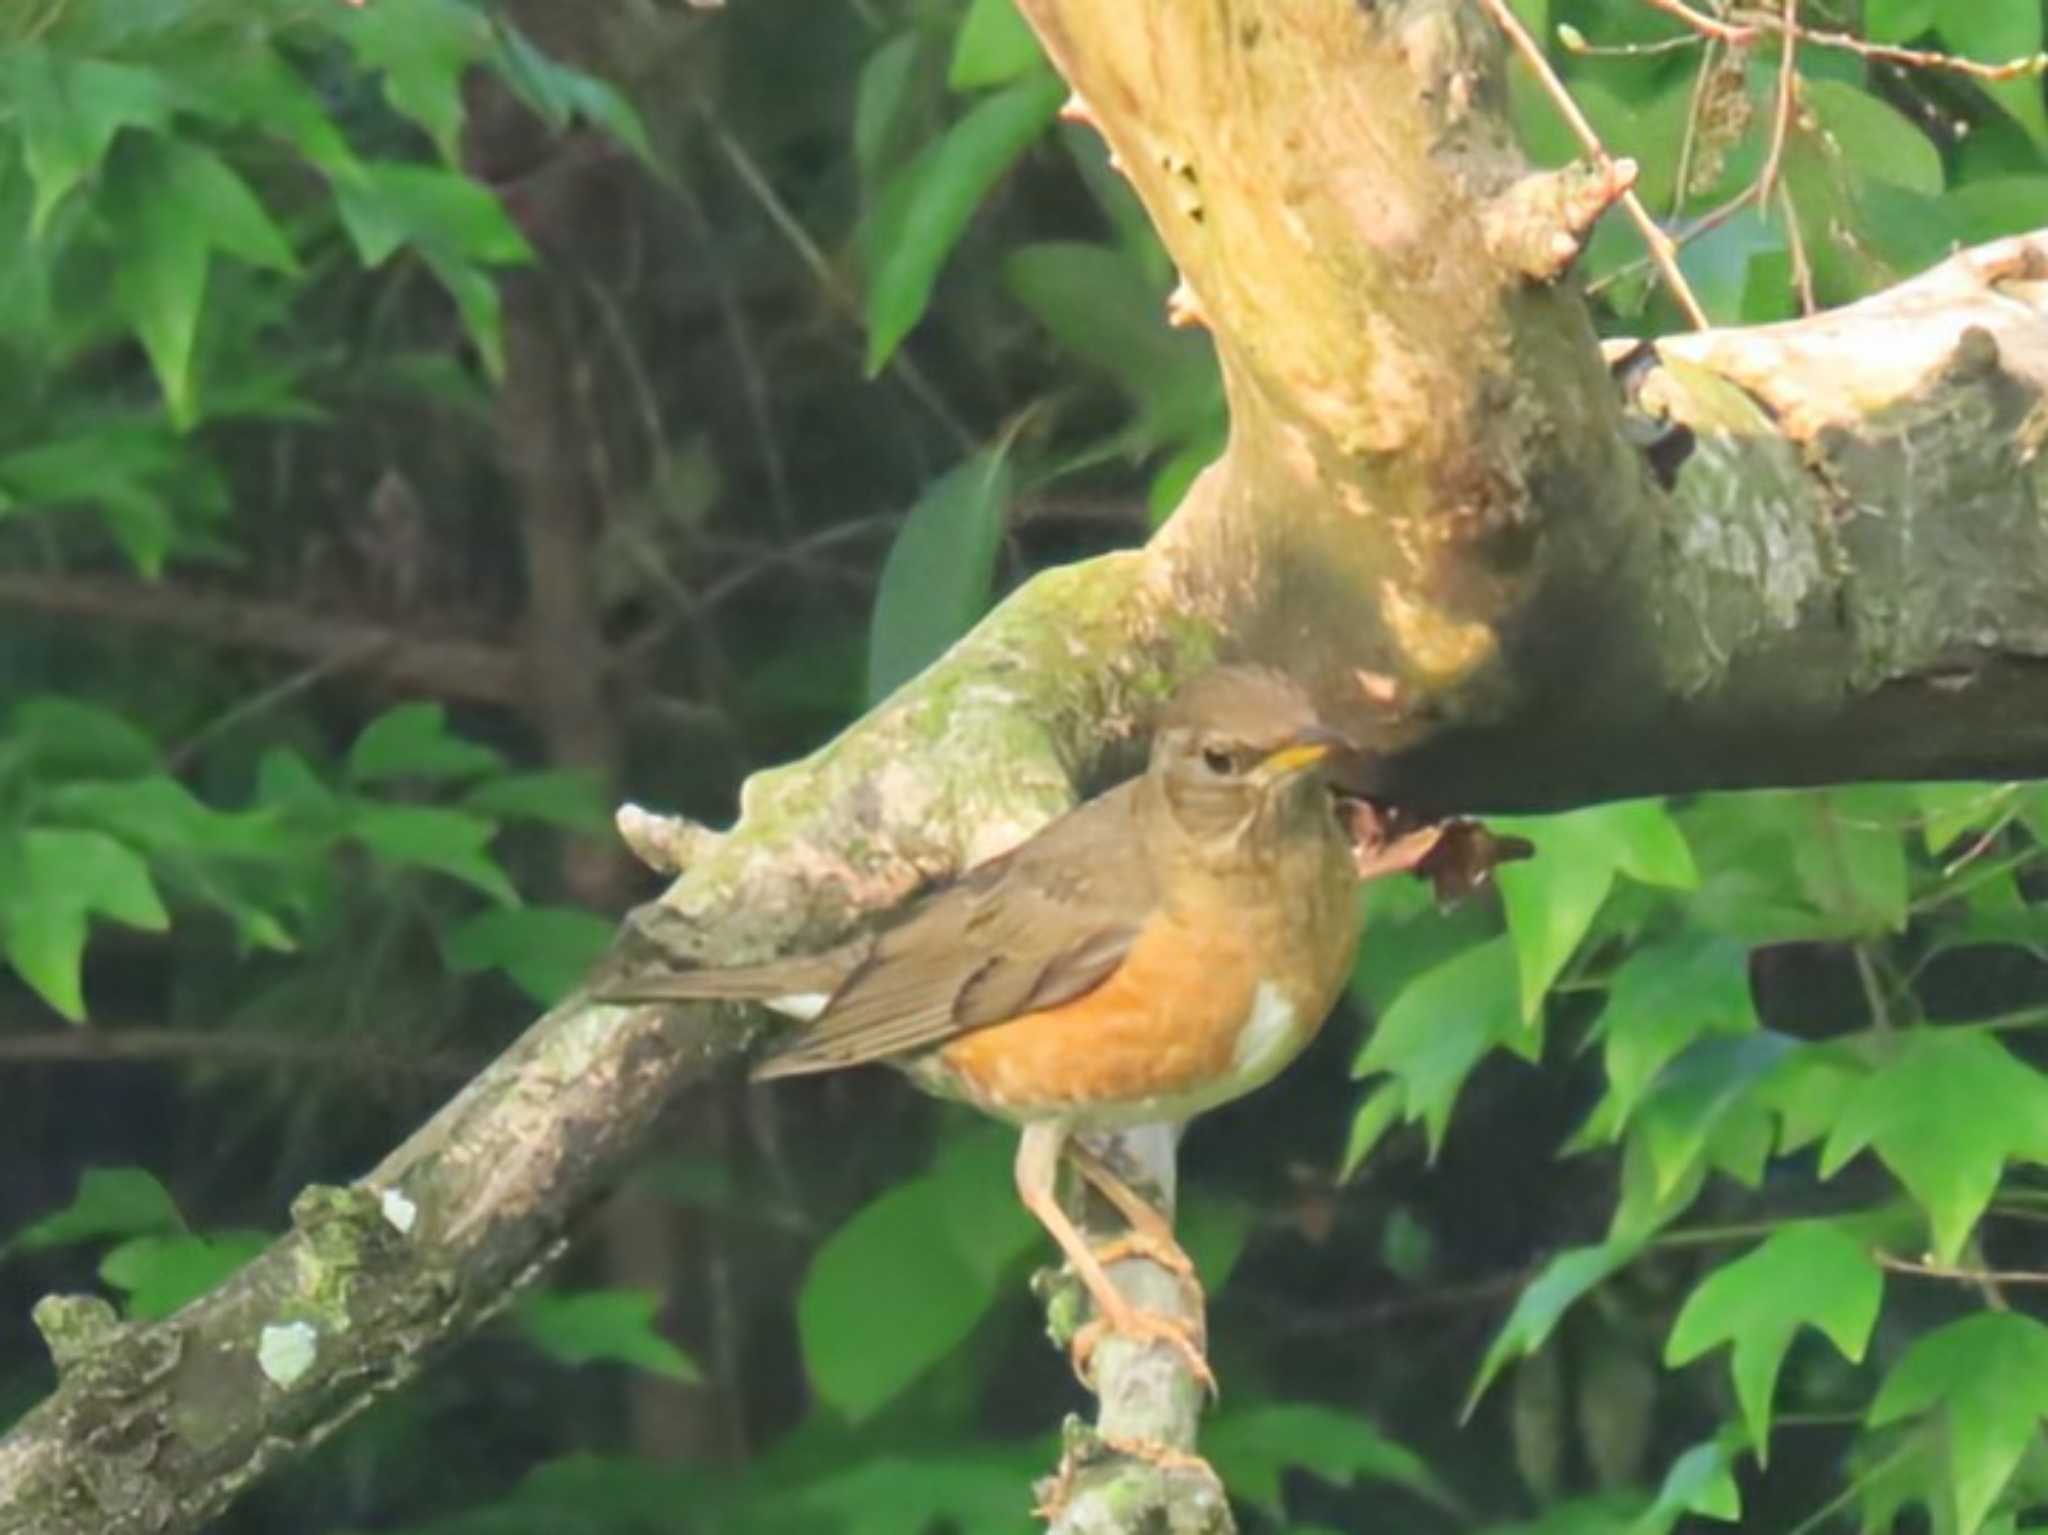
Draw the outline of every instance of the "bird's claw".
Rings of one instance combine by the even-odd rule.
[[[1133,1230],[1092,1249],[1105,1268],[1118,1261],[1135,1258],[1146,1259],[1187,1281],[1197,1281],[1195,1265],[1178,1243],[1169,1235],[1162,1237],[1145,1230]]]
[[[1077,1377],[1091,1392],[1095,1386],[1090,1367],[1097,1346],[1105,1334],[1164,1343],[1179,1353],[1212,1402],[1220,1399],[1220,1386],[1205,1356],[1200,1325],[1158,1312],[1125,1308],[1120,1315],[1099,1317],[1081,1326],[1070,1341],[1070,1355]]]

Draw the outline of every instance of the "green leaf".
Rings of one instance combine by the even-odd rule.
[[[15,705],[9,717],[8,735],[26,744],[29,762],[40,772],[54,778],[87,775],[122,777],[153,772],[159,760],[155,741],[121,714],[78,699],[46,695],[24,699]]]
[[[1798,844],[1794,865],[1814,905],[1835,918],[1838,931],[1846,935],[1875,935],[1899,931],[1904,927],[1911,890],[1902,827],[1914,817],[1907,791],[1891,786],[1871,786],[1806,796],[1811,834]]]
[[[1772,1398],[1783,1361],[1800,1326],[1818,1327],[1851,1363],[1860,1363],[1880,1310],[1883,1284],[1881,1272],[1861,1245],[1838,1226],[1826,1221],[1803,1221],[1784,1226],[1747,1255],[1710,1273],[1693,1292],[1675,1320],[1664,1352],[1667,1366],[1685,1366],[1725,1341],[1732,1343],[1731,1368],[1738,1402],[1760,1465],[1767,1462]]]
[[[54,55],[38,44],[18,48],[0,69],[8,80],[22,136],[24,158],[36,187],[30,234],[39,239],[48,232],[49,217],[70,191],[97,172],[115,136],[122,127],[161,129],[169,119],[169,99],[161,78],[152,71],[99,59],[75,60]]]
[[[108,1237],[183,1230],[183,1221],[170,1194],[153,1175],[136,1166],[85,1169],[71,1204],[24,1227],[0,1249],[0,1255],[36,1251]]]
[[[447,809],[358,801],[350,812],[347,829],[373,853],[390,864],[431,869],[466,882],[506,906],[517,906],[520,899],[504,872],[485,852],[497,829],[493,822]]]
[[[1943,192],[1944,178],[1939,151],[1923,131],[1879,96],[1859,87],[1809,76],[1801,79],[1801,95],[1822,131],[1837,141],[1857,175],[1883,181],[1932,198]]]
[[[1523,1289],[1506,1323],[1489,1348],[1468,1395],[1461,1415],[1468,1420],[1481,1397],[1503,1368],[1513,1360],[1539,1351],[1569,1307],[1632,1261],[1641,1248],[1640,1241],[1620,1241],[1571,1249],[1558,1254],[1531,1283]]]
[[[1278,1518],[1286,1511],[1281,1478],[1289,1468],[1300,1467],[1342,1488],[1357,1478],[1400,1486],[1443,1509],[1455,1512],[1457,1503],[1416,1453],[1380,1433],[1370,1421],[1331,1407],[1313,1404],[1272,1402],[1227,1411],[1203,1428],[1202,1450],[1232,1495]]]
[[[612,940],[615,925],[583,910],[555,907],[524,907],[487,911],[455,927],[444,936],[444,951],[451,968],[459,972],[471,972],[495,966],[503,969],[533,1000],[547,1006],[562,998],[581,981]]]
[[[281,58],[269,39],[253,30],[243,46],[228,47],[213,39],[178,58],[176,76],[184,95],[209,113],[281,139],[312,164],[337,180],[348,180],[361,173],[346,137],[320,96],[293,67]]]
[[[1696,887],[1700,877],[1684,837],[1662,801],[1637,799],[1541,818],[1499,818],[1494,827],[1505,834],[1520,834],[1535,843],[1535,857],[1501,866],[1495,873],[1503,894],[1520,973],[1523,1017],[1534,1020],[1547,991],[1590,928],[1619,871],[1647,884],[1678,888]]]
[[[17,846],[12,880],[0,884],[0,918],[6,956],[15,969],[52,1007],[74,1022],[83,1022],[85,1010],[81,986],[81,967],[89,916],[96,912],[127,925],[149,931],[165,931],[170,922],[143,860],[120,843],[100,832],[35,828],[22,833]]]
[[[1789,1053],[1758,1088],[1758,1099],[1781,1118],[1777,1149],[1780,1155],[1787,1155],[1823,1138],[1833,1129],[1847,1100],[1865,1078],[1862,1064],[1847,1048],[1809,1043]]]
[[[1670,937],[1648,942],[1634,950],[1615,973],[1594,1031],[1603,1041],[1611,1107],[1606,1121],[1615,1136],[1662,1070],[1688,1046],[1704,1035],[1748,1033],[1759,1024],[1750,988],[1748,946],[1724,936],[1687,929]]]
[[[649,170],[660,171],[642,119],[628,99],[613,86],[551,58],[536,47],[499,12],[489,17],[498,44],[496,62],[499,73],[522,99],[559,133],[579,118],[599,128],[630,150]]]
[[[1732,1470],[1741,1445],[1727,1432],[1690,1448],[1672,1464],[1651,1507],[1630,1527],[1630,1535],[1662,1535],[1688,1513],[1728,1522],[1741,1521],[1740,1495]]]
[[[122,311],[142,342],[163,391],[172,420],[183,429],[197,420],[189,371],[207,277],[209,234],[201,211],[183,202],[173,190],[168,155],[140,142],[110,162],[100,203],[121,249],[114,286]]]
[[[364,266],[376,268],[402,245],[414,246],[427,256],[456,266],[525,264],[533,261],[532,249],[490,189],[457,173],[428,166],[378,161],[364,163],[362,181],[336,187],[337,209]]]
[[[493,777],[479,784],[462,797],[464,807],[495,818],[531,821],[576,832],[606,834],[613,822],[599,791],[597,779],[581,770],[553,770]]]
[[[1936,858],[1969,833],[1983,831],[2002,819],[2013,807],[2014,785],[1963,782],[1914,784],[1910,790],[1920,816],[1923,847],[1929,855]],[[2048,190],[2048,180],[2043,181],[2044,190]]]
[[[1869,1421],[1875,1428],[1937,1407],[1945,1414],[1957,1535],[1972,1535],[1999,1497],[2048,1413],[2048,1326],[2015,1312],[1988,1311],[1950,1323],[1918,1339],[1888,1375],[1870,1411]]]
[[[1865,33],[1870,41],[1887,44],[1907,44],[1933,26],[1938,0],[1866,0],[1864,11]]]
[[[981,617],[988,603],[1005,512],[1013,492],[1013,477],[1004,447],[981,451],[931,484],[910,511],[891,548],[880,577],[868,644],[868,695],[871,703],[880,701],[942,654]]]
[[[1355,1077],[1385,1072],[1401,1083],[1405,1119],[1424,1121],[1433,1158],[1440,1146],[1455,1099],[1467,1075],[1489,1048],[1502,1043],[1525,1053],[1540,1048],[1540,1038],[1524,1026],[1517,1008],[1512,949],[1505,938],[1495,938],[1464,951],[1412,981],[1396,998],[1365,1043],[1352,1069]]]
[[[1001,84],[1044,66],[1044,58],[1034,33],[1018,11],[1014,0],[972,0],[958,31],[947,82],[955,91],[968,91]]]
[[[884,191],[863,232],[870,276],[867,303],[869,342],[866,367],[870,376],[877,374],[924,311],[940,269],[977,208],[997,181],[1052,120],[1066,88],[1056,75],[1042,74],[1020,81],[982,100],[899,174]]]
[[[339,7],[324,20],[344,36],[364,67],[384,71],[386,97],[394,109],[418,123],[432,138],[443,160],[451,166],[460,162],[460,134],[463,121],[462,83],[469,66],[487,56],[493,39],[484,11],[456,0],[407,0],[406,4]]]
[[[1944,40],[1959,54],[1996,65],[2041,54],[2044,45],[2043,8],[2032,0],[1974,0],[1970,3],[1938,5],[1935,26]],[[2037,145],[2048,145],[2048,107],[2044,107],[2041,76],[2025,72],[2012,80],[1979,82],[1980,87],[2020,124]]]
[[[502,297],[494,279],[480,267],[429,252],[426,261],[440,284],[453,299],[465,329],[477,349],[487,375],[495,383],[503,382],[506,365],[503,340]]]
[[[1337,1173],[1338,1182],[1346,1182],[1354,1176],[1384,1136],[1400,1120],[1406,1091],[1398,1080],[1388,1079],[1376,1084],[1367,1094],[1355,1111]]]
[[[121,245],[115,288],[125,313],[149,354],[175,423],[187,427],[198,417],[189,371],[206,284],[209,250],[218,249],[252,263],[286,271],[297,269],[291,247],[245,183],[209,150],[176,140],[141,140],[111,159],[102,205]]]
[[[2008,1157],[2048,1162],[2048,1077],[2012,1056],[1992,1034],[1956,1027],[1920,1027],[1907,1032],[1896,1054],[1849,1092],[1825,1146],[1819,1176],[1829,1178],[1862,1149],[1871,1146],[1928,1214],[1939,1258],[1952,1263],[1991,1199]]]
[[[824,1401],[856,1423],[872,1416],[962,1341],[1001,1291],[1009,1268],[1035,1246],[1036,1226],[1005,1192],[1010,1182],[1010,1137],[978,1128],[948,1146],[928,1173],[898,1185],[858,1212],[819,1250],[797,1301],[798,1331],[813,1382]]]
[[[1748,1119],[1750,1132],[1741,1138],[1759,1163],[1771,1143],[1768,1116],[1764,1104],[1750,1093],[1797,1045],[1789,1037],[1768,1031],[1708,1037],[1688,1048],[1661,1076],[1639,1113],[1637,1131],[1654,1175],[1653,1194],[1660,1201],[1672,1193],[1703,1158],[1709,1157],[1731,1119]],[[1739,1165],[1729,1168],[1753,1183],[1755,1169]]]
[[[556,1361],[573,1366],[595,1361],[622,1363],[675,1381],[698,1383],[703,1376],[689,1356],[655,1329],[654,1320],[662,1299],[654,1290],[601,1289],[570,1292],[549,1290],[530,1293],[515,1305],[514,1323],[524,1338]]]
[[[1207,332],[1173,329],[1166,324],[1163,295],[1132,256],[1116,247],[1075,242],[1051,242],[1020,247],[1004,261],[1005,284],[1069,352],[1113,377],[1139,407],[1142,446],[1178,440],[1199,429],[1220,403],[1221,384]]]
[[[408,778],[429,781],[460,780],[502,770],[505,761],[497,751],[459,736],[447,730],[445,709],[439,703],[419,702],[396,705],[365,727],[352,745],[346,765],[350,781],[360,784]]]
[[[187,1233],[138,1235],[110,1250],[99,1265],[99,1277],[112,1288],[125,1292],[125,1311],[132,1320],[149,1321],[165,1318],[193,1299],[215,1288],[266,1248],[272,1240],[266,1233],[229,1231],[202,1236]]]
[[[862,67],[856,94],[853,128],[854,155],[863,187],[872,185],[891,164],[921,49],[921,34],[915,29],[906,29],[874,50]]]

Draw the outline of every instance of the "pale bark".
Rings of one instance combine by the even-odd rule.
[[[1543,209],[1569,205],[1525,179],[1500,114],[1499,52],[1476,5],[1449,0],[1022,0],[1025,9],[1117,152],[1217,336],[1233,413],[1231,445],[1148,549],[1045,574],[1021,589],[940,664],[817,755],[750,781],[734,831],[676,838],[694,860],[662,900],[636,913],[608,966],[739,961],[813,942],[1026,834],[1132,756],[1159,698],[1220,652],[1262,655],[1311,678],[1330,711],[1385,749],[1384,787],[1433,810],[1575,803],[1625,792],[1859,777],[2048,771],[2048,532],[2039,507],[2048,239],[2007,242],[1855,308],[1802,325],[1666,340],[1627,378],[1634,407],[1687,425],[1697,439],[1668,492],[1622,433],[1624,405],[1573,287],[1530,278]],[[60,1390],[0,1444],[0,1535],[192,1531],[265,1467],[300,1451],[490,1314],[559,1250],[571,1222],[629,1162],[679,1091],[747,1048],[749,1029],[707,1009],[617,1009],[574,999],[550,1014],[364,1182],[418,1209],[406,1234],[381,1225],[376,1202],[312,1201],[291,1236],[168,1323],[70,1340]],[[257,1362],[263,1330],[302,1321],[318,1330],[312,1368],[282,1384]],[[1148,1401],[1168,1441],[1193,1441],[1170,1377]],[[1104,1356],[1104,1391],[1114,1404],[1149,1355]],[[1208,1518],[1188,1495],[1173,1517]]]

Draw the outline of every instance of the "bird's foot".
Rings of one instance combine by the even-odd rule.
[[[1205,1355],[1202,1324],[1154,1311],[1141,1311],[1124,1303],[1085,1324],[1074,1333],[1070,1343],[1070,1356],[1076,1374],[1084,1386],[1095,1389],[1090,1367],[1095,1352],[1104,1335],[1164,1343],[1178,1352],[1212,1401],[1220,1400],[1220,1387]]]
[[[1163,1235],[1153,1231],[1135,1229],[1094,1248],[1095,1257],[1105,1266],[1127,1259],[1140,1258],[1148,1260],[1200,1288],[1194,1263],[1169,1232]]]
[[[1123,1456],[1143,1461],[1163,1471],[1192,1471],[1215,1477],[1215,1471],[1204,1458],[1156,1439],[1100,1434],[1098,1439],[1103,1448]]]

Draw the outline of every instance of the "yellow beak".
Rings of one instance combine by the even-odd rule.
[[[1260,776],[1271,780],[1289,776],[1320,763],[1335,752],[1352,749],[1350,741],[1338,732],[1318,727],[1305,732],[1294,740],[1268,755],[1260,764]]]

